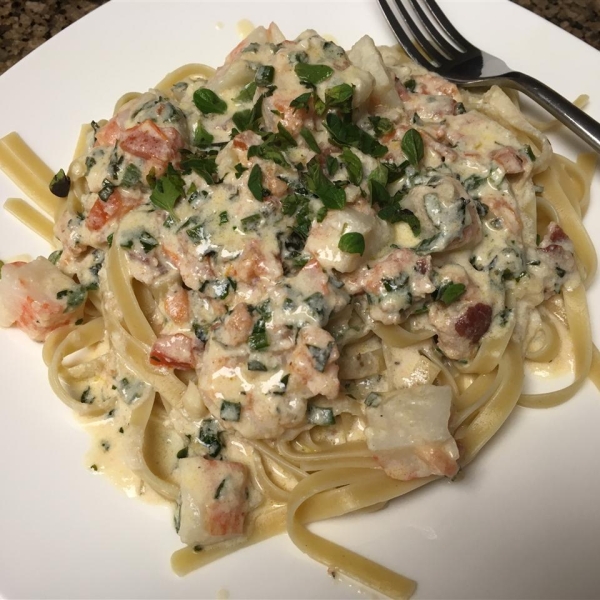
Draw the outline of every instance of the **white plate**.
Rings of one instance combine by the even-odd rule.
[[[169,556],[179,545],[168,511],[128,499],[108,483],[83,467],[88,438],[49,389],[39,347],[19,331],[0,331],[2,392],[0,416],[0,594],[6,597],[188,598],[213,597],[225,590],[233,598],[355,598],[357,590],[330,578],[324,567],[305,557],[284,535],[237,553],[181,580],[170,572]],[[351,517],[316,526],[315,530],[419,581],[418,598],[593,598],[600,594],[600,397],[589,383],[575,399],[563,406],[542,412],[517,409],[505,428],[474,463],[461,483],[442,483],[413,494],[378,514]],[[0,78],[0,136],[14,129],[55,169],[68,166],[80,124],[111,115],[114,101],[125,91],[148,89],[168,71],[186,62],[204,62],[217,66],[239,41],[235,24],[244,17],[259,25],[275,20],[290,37],[309,27],[334,36],[346,48],[366,32],[382,44],[393,41],[374,1],[182,2],[143,2],[131,0],[107,4],[46,43]],[[572,98],[586,91],[594,100],[589,110],[600,119],[600,54],[562,31],[505,0],[442,3],[467,38]],[[0,211],[0,256],[48,254],[48,247],[6,213]],[[587,225],[600,224],[600,181],[597,177]],[[20,193],[5,177],[0,176],[0,199]],[[582,147],[566,135],[555,145],[571,154]],[[597,317],[600,291],[596,284],[591,291],[591,307]],[[594,318],[596,338],[599,324]]]

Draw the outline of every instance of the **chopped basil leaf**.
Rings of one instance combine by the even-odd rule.
[[[288,373],[281,378],[280,382],[277,383],[275,389],[271,390],[271,393],[275,395],[283,395],[287,392],[287,387],[290,375]]]
[[[141,173],[138,167],[134,164],[130,163],[125,170],[121,182],[121,186],[126,188],[130,188],[136,185],[140,181],[141,177]]]
[[[140,235],[140,243],[142,246],[145,253],[149,252],[158,245],[157,241],[151,234],[144,230]]]
[[[421,227],[419,219],[413,212],[408,209],[404,209],[399,206],[398,203],[393,203],[381,209],[378,213],[378,217],[388,222],[393,223],[403,222],[409,225],[414,236],[416,237],[420,235]]]
[[[446,305],[450,305],[460,299],[466,291],[465,285],[461,283],[454,283],[451,281],[444,284],[437,290],[436,299]]]
[[[306,185],[310,191],[317,195],[326,207],[332,209],[340,209],[344,207],[346,203],[346,195],[344,189],[335,186],[324,174],[321,169],[319,162],[313,158],[307,165],[307,173],[305,179]]]
[[[262,317],[256,321],[253,327],[252,331],[248,339],[248,344],[251,350],[257,351],[262,350],[270,345],[269,342],[266,330],[265,321]]]
[[[88,174],[92,167],[96,164],[96,159],[93,157],[89,156],[85,158],[86,171],[86,175]]]
[[[328,213],[328,208],[324,206],[318,210],[318,211],[316,215],[316,219],[318,223],[320,223],[324,220]]]
[[[219,225],[221,225],[225,224],[229,222],[228,213],[227,211],[221,211],[223,212],[219,213]]]
[[[353,86],[346,83],[342,83],[325,91],[325,104],[329,107],[336,107],[343,113],[351,113],[352,109],[352,101],[354,90]]]
[[[110,249],[112,246],[114,233],[112,233],[107,236],[107,244]]]
[[[388,119],[383,117],[377,116],[370,116],[369,120],[373,126],[375,137],[379,138],[393,131],[394,129],[393,123]]]
[[[211,145],[214,140],[214,136],[205,129],[199,121],[194,132],[194,145],[200,147]]]
[[[392,293],[403,289],[408,282],[409,276],[405,273],[400,273],[399,275],[393,278],[386,278],[382,279],[382,282],[386,291]]]
[[[297,63],[294,68],[296,74],[302,83],[307,83],[315,86],[331,77],[335,71],[332,68],[326,65],[315,64]]]
[[[103,201],[106,202],[112,194],[116,186],[108,179],[104,179],[102,183],[103,186],[98,194],[99,198]]]
[[[369,186],[371,191],[372,201],[373,204],[377,204],[382,207],[388,206],[392,201],[390,195],[385,186],[385,184],[383,184],[377,179],[371,179],[369,182]]]
[[[282,167],[288,167],[289,165],[281,150],[271,143],[267,142],[258,145],[250,146],[247,153],[248,158],[259,157],[265,160],[269,160]]]
[[[61,250],[55,250],[57,251],[53,251],[49,256],[48,259],[52,264],[56,265],[61,256],[63,251]]]
[[[401,143],[401,147],[407,159],[413,167],[418,168],[419,161],[424,157],[424,146],[421,134],[417,130],[410,128],[404,135]]]
[[[231,421],[236,422],[240,420],[241,412],[241,404],[238,402],[224,400],[221,404],[220,411],[220,416],[223,421]]]
[[[283,142],[284,146],[288,148],[297,146],[297,143],[289,131],[285,128],[281,122],[277,122],[277,127],[280,141]]]
[[[235,170],[235,175],[236,179],[239,179],[243,173],[247,170],[247,167],[244,167],[241,163],[237,163],[234,168]]]
[[[218,428],[218,422],[214,419],[204,419],[202,422],[199,432],[198,438],[201,443],[208,447],[208,455],[212,458],[216,458],[220,453],[222,448],[221,435]]]
[[[357,148],[362,152],[376,158],[381,158],[388,152],[388,148],[380,143],[372,136],[358,127],[355,123],[342,121],[335,113],[329,113],[326,118],[325,125],[335,143],[341,146],[351,146]]]
[[[536,157],[530,145],[525,145],[524,147],[524,151],[530,159],[532,162],[536,160]]]
[[[179,459],[187,458],[188,456],[188,447],[185,447],[183,448],[177,452],[176,457]]]
[[[307,92],[298,96],[298,97],[291,101],[290,106],[296,110],[301,109],[308,110],[310,100],[312,96],[312,92]]]
[[[260,65],[256,71],[255,78],[255,83],[259,86],[265,87],[272,83],[274,78],[275,70],[274,66]]]
[[[362,164],[359,158],[348,148],[345,147],[340,157],[345,164],[348,172],[348,177],[351,183],[355,185],[359,185],[363,178],[363,173]]]
[[[258,125],[258,121],[262,118],[262,105],[265,94],[261,94],[251,109],[236,112],[232,117],[237,128],[241,131],[256,129]]]
[[[388,169],[384,164],[380,164],[370,173],[368,178],[369,182],[375,181],[379,183],[383,186],[386,186],[388,182]]]
[[[200,325],[200,324],[194,321],[192,328],[197,339],[204,343],[208,342],[208,326],[204,325]]]
[[[316,140],[314,136],[310,130],[305,127],[303,127],[300,132],[300,134],[305,141],[310,149],[314,152],[318,154],[320,153],[320,149]]]
[[[220,483],[217,488],[214,495],[213,499],[218,500],[220,497],[226,484],[227,478],[226,476]]]
[[[189,219],[180,229],[182,229],[187,226],[186,233],[187,235],[194,244],[197,245],[207,240],[207,237],[204,223],[197,223],[197,217],[193,217]]]
[[[334,156],[328,155],[326,159],[326,168],[328,173],[332,178],[336,174],[339,169],[340,165],[339,160]]]
[[[153,205],[168,212],[174,219],[173,210],[176,202],[184,193],[184,182],[179,173],[169,164],[167,169],[167,173],[158,179],[150,197],[150,199]]]
[[[66,312],[75,308],[82,304],[86,300],[87,294],[86,286],[78,285],[72,288],[59,291],[56,296],[56,299],[66,298],[67,304],[65,311]]]
[[[262,184],[263,176],[262,171],[259,165],[255,164],[252,169],[249,176],[248,181],[248,187],[253,195],[257,200],[262,201],[263,199],[263,189]]]
[[[69,194],[71,180],[65,173],[63,169],[60,169],[53,177],[49,184],[49,188],[52,194],[58,197],[65,198]]]
[[[266,366],[261,362],[257,360],[249,360],[247,364],[247,369],[250,371],[260,371],[265,372],[268,370]]]
[[[358,254],[363,255],[365,250],[365,240],[363,234],[356,232],[349,232],[342,235],[338,243],[338,248],[344,252],[352,254]]]
[[[466,109],[463,103],[461,102],[459,102],[455,105],[454,110],[454,114],[457,115],[466,113]]]
[[[335,424],[335,419],[332,408],[327,408],[319,407],[312,404],[307,407],[307,421],[312,424],[319,426],[327,426]]]
[[[378,394],[374,392],[370,392],[365,399],[365,405],[369,407],[378,407],[381,401],[381,396]]]
[[[253,81],[245,86],[240,92],[236,98],[234,98],[234,101],[239,103],[246,102],[252,102],[257,88],[257,84]]]
[[[482,177],[474,174],[465,179],[463,182],[463,185],[466,191],[469,192],[473,191],[480,187],[486,180],[486,177]]]
[[[241,219],[241,227],[242,231],[247,232],[255,231],[257,230],[262,218],[261,214],[257,213]]]
[[[196,107],[205,115],[213,113],[220,114],[224,114],[227,110],[227,104],[213,91],[207,88],[198,88],[193,95],[193,101]]]
[[[91,404],[94,402],[95,398],[92,393],[90,387],[88,386],[83,392],[80,397],[80,402],[84,404]]]
[[[407,80],[403,83],[403,84],[406,89],[411,92],[415,92],[416,84],[416,80],[412,78]]]
[[[185,175],[193,171],[199,175],[210,185],[214,184],[217,173],[217,168],[214,156],[199,155],[182,151],[181,169]],[[184,183],[179,174],[169,165],[171,172],[171,177],[178,177],[183,191]]]

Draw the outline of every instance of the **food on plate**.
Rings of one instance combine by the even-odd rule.
[[[309,532],[309,522],[377,506],[438,478],[455,478],[502,425],[516,405],[551,406],[571,397],[589,374],[593,352],[584,289],[597,267],[594,248],[580,220],[586,208],[590,169],[554,155],[546,137],[527,120],[511,97],[496,86],[482,93],[468,92],[411,62],[398,47],[379,47],[366,35],[348,51],[310,30],[288,41],[274,24],[256,29],[230,53],[217,71],[197,64],[181,68],[145,94],[129,94],[118,102],[113,116],[84,128],[74,161],[52,179],[48,197],[48,171],[14,133],[0,141],[0,165],[51,218],[32,212],[28,204],[13,199],[6,206],[55,244],[49,258],[4,264],[0,284],[0,325],[21,327],[33,340],[44,341],[52,389],[73,410],[98,425],[96,471],[118,464],[138,481],[138,493],[153,491],[173,504],[175,528],[186,547],[173,555],[173,568],[180,574],[286,529],[300,548],[333,569],[391,596],[409,596],[415,588],[412,581]],[[522,394],[524,361],[548,363],[571,352],[576,379],[567,389],[536,395]]]

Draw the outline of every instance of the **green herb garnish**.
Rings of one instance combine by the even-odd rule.
[[[332,68],[326,65],[299,63],[297,63],[294,68],[295,72],[302,83],[306,83],[315,86],[331,77],[335,71]]]
[[[207,88],[200,88],[193,93],[193,101],[196,107],[205,115],[213,113],[218,114],[224,114],[227,110],[227,104],[213,91]]]
[[[49,188],[52,194],[58,197],[65,198],[69,194],[71,180],[65,173],[63,169],[60,169],[53,177],[49,184]]]
[[[421,134],[417,130],[410,128],[404,135],[401,142],[401,147],[407,159],[413,167],[417,168],[420,161],[424,155],[424,146]]]
[[[362,256],[365,250],[365,240],[363,234],[356,232],[349,232],[342,235],[338,243],[338,248],[344,252],[352,254],[359,254]]]

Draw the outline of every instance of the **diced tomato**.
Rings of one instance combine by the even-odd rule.
[[[153,345],[150,354],[150,363],[157,366],[164,366],[175,369],[191,369],[195,367],[195,363],[193,349],[194,343],[191,338],[181,333],[176,334],[159,336]]]
[[[96,133],[96,144],[94,145],[100,146],[113,145],[118,139],[120,135],[121,131],[117,122],[115,118],[112,118],[108,123],[99,129]]]
[[[135,156],[145,159],[154,159],[164,162],[168,162],[174,158],[177,150],[181,147],[181,138],[176,130],[168,131],[173,128],[160,129],[152,120],[147,120],[142,123],[131,128],[125,131],[120,145],[123,150]]]
[[[89,230],[94,231],[101,230],[108,222],[121,218],[142,202],[138,199],[124,196],[116,189],[105,202],[98,198],[92,207],[88,215],[86,223]]]

